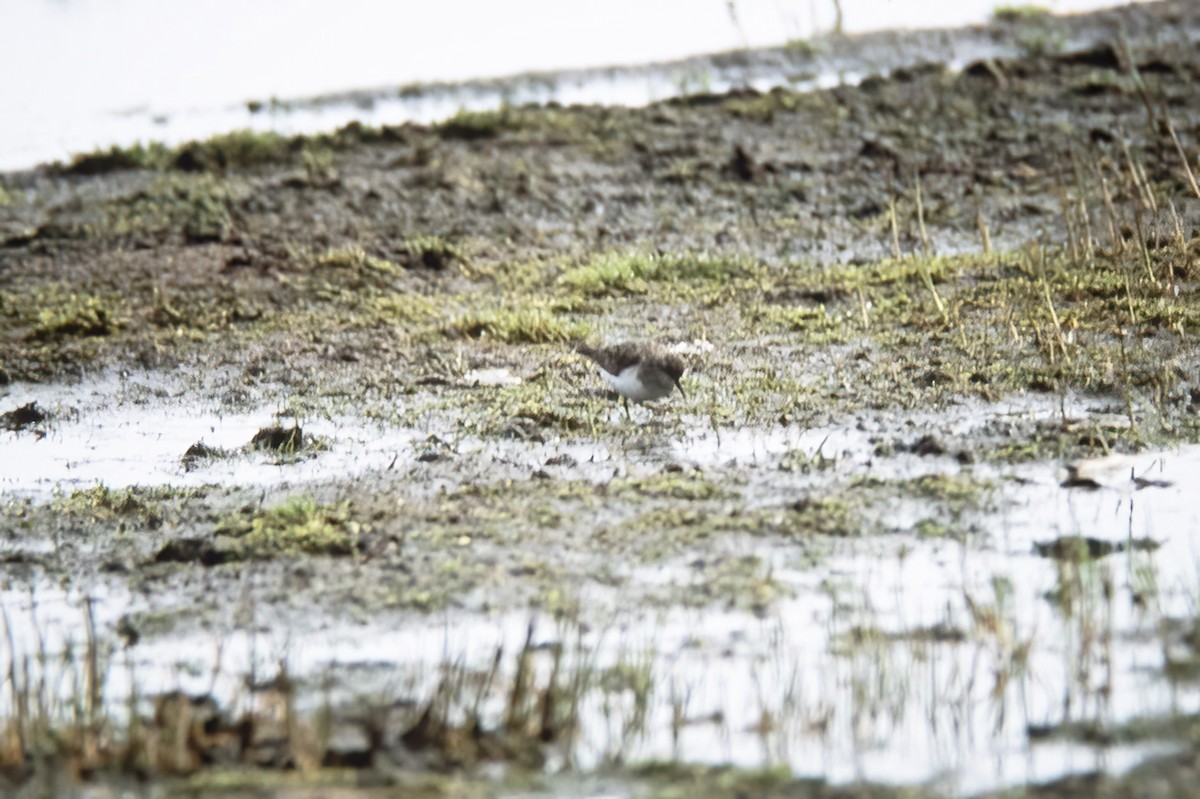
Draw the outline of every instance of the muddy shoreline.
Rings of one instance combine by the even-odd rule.
[[[348,127],[328,135],[292,138],[240,132],[182,146],[119,148],[0,179],[0,581],[9,654],[0,718],[0,786],[16,795],[123,790],[298,796],[396,791],[561,795],[577,780],[621,796],[665,795],[685,784],[706,795],[982,795],[1014,786],[1044,797],[1191,785],[1200,697],[1195,575],[1186,568],[1200,529],[1188,484],[1200,471],[1200,307],[1199,8],[1174,1],[1061,20],[1030,13],[935,39],[958,53],[992,41],[997,52],[955,67],[926,60],[843,87],[696,94],[638,109],[523,105],[461,114],[434,126]],[[654,338],[687,358],[686,393],[624,415],[572,342]],[[906,51],[933,52],[924,34],[860,40],[803,56],[840,60],[860,47],[862,74]]]

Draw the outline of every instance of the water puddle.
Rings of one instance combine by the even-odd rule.
[[[591,617],[568,623],[531,611],[383,614],[348,624],[339,613],[271,607],[248,612],[237,597],[229,597],[228,623],[210,629],[176,630],[126,646],[119,644],[123,617],[171,612],[170,600],[103,580],[85,595],[47,583],[0,592],[6,635],[28,676],[52,671],[50,684],[76,685],[87,648],[99,646],[105,700],[119,709],[135,690],[143,697],[171,690],[213,695],[222,706],[243,707],[261,699],[249,686],[284,671],[302,687],[299,707],[426,703],[450,671],[491,676],[474,703],[486,718],[499,719],[524,646],[542,680],[558,673],[587,674],[577,695],[578,735],[558,762],[588,768],[611,762],[680,758],[746,766],[785,765],[801,776],[939,785],[958,792],[984,791],[1091,770],[1118,772],[1172,746],[1161,739],[1102,745],[1065,732],[1081,726],[1112,730],[1127,722],[1200,712],[1200,684],[1165,677],[1167,658],[1194,656],[1173,629],[1192,624],[1200,598],[1200,507],[1191,495],[1200,478],[1200,446],[1074,464],[971,465],[949,454],[920,455],[880,444],[917,439],[928,429],[951,441],[1018,421],[1088,418],[1117,425],[1111,405],[1089,399],[1034,396],[993,404],[970,402],[930,412],[869,417],[822,429],[736,430],[648,428],[645,438],[542,442],[459,440],[456,458],[488,460],[477,475],[527,474],[558,454],[564,476],[601,481],[618,471],[658,473],[665,463],[698,468],[708,475],[738,474],[747,505],[770,507],[807,486],[963,473],[986,477],[995,488],[986,510],[943,520],[943,535],[919,536],[916,521],[929,510],[918,497],[900,497],[876,535],[832,542],[733,540],[732,554],[756,562],[783,594],[764,611],[714,607],[622,607],[617,590],[590,584],[576,588]],[[53,413],[43,430],[0,433],[0,493],[43,498],[80,486],[187,485],[260,486],[347,481],[392,467],[417,469],[426,433],[345,419],[304,422],[325,444],[310,457],[285,462],[250,452],[188,471],[179,460],[192,443],[237,450],[275,416],[269,411],[225,415],[182,404],[169,386],[131,392],[129,380],[73,389],[69,413],[60,387],[10,388],[1,411],[35,400]],[[635,582],[687,585],[694,565],[668,562],[633,569]],[[811,474],[787,467],[798,452],[806,464],[827,460]],[[0,700],[0,716],[13,712],[8,692]]]

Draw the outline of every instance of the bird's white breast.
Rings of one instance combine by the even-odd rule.
[[[665,395],[660,391],[656,391],[653,386],[647,385],[640,380],[638,374],[639,370],[637,365],[632,365],[621,371],[617,376],[601,369],[601,373],[613,389],[622,396],[639,403],[660,398]]]

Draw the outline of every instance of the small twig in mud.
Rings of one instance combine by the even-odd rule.
[[[85,677],[87,689],[87,718],[89,734],[91,739],[101,702],[101,687],[98,646],[93,607],[94,600],[89,596],[84,599],[86,646],[86,667]]]
[[[992,246],[989,228],[984,216],[982,204],[979,196],[978,187],[975,187],[974,191],[976,207],[976,224],[981,236],[983,253],[989,256],[992,252]]]
[[[1124,238],[1120,233],[1120,227],[1108,182],[1104,174],[1099,174],[1110,233],[1110,246],[1114,255],[1118,256],[1123,254],[1126,242]]]
[[[1143,228],[1141,216],[1140,212],[1135,211],[1133,215],[1138,241],[1138,244],[1145,270],[1152,285],[1157,286],[1160,285],[1153,272],[1152,261]]]
[[[1087,266],[1091,267],[1094,263],[1094,239],[1091,228],[1090,216],[1086,202],[1088,184],[1085,180],[1080,162],[1074,149],[1070,151],[1072,168],[1076,183],[1076,207],[1082,231],[1083,240],[1082,244]]]
[[[937,309],[945,324],[950,325],[951,321],[944,303],[937,291],[932,278],[928,263],[925,259],[918,260],[919,269],[922,279],[930,293]]]
[[[1073,211],[1073,205],[1063,184],[1056,176],[1055,182],[1064,222],[1066,228],[1068,243],[1070,248],[1072,261],[1079,262],[1080,258],[1078,236]],[[1056,175],[1061,173],[1061,167],[1056,171]]]
[[[1156,126],[1156,114],[1154,106],[1144,82],[1138,69],[1129,43],[1123,33],[1120,37],[1120,55],[1125,61],[1128,74],[1138,92],[1147,113],[1147,123],[1154,134]]]
[[[888,204],[891,233],[893,257],[897,259],[901,257],[895,199],[891,197]]]
[[[922,244],[923,250],[927,252],[931,250],[929,234],[925,223],[924,216],[922,186],[919,172],[915,180],[916,210],[919,234]]]
[[[1126,141],[1122,140],[1122,147],[1132,180],[1143,206],[1154,212],[1158,211],[1157,203],[1144,171],[1141,167],[1133,158]]]
[[[1123,275],[1125,286],[1131,327],[1138,325],[1138,320],[1134,304],[1134,299],[1128,271],[1124,271]]]
[[[1166,127],[1181,161],[1191,189],[1196,198],[1200,198],[1200,186],[1192,169],[1187,155],[1177,135],[1174,127],[1169,117],[1164,113],[1163,117]]]
[[[1186,259],[1187,251],[1187,241],[1183,231],[1182,221],[1173,201],[1169,201],[1169,205],[1171,212],[1175,233],[1174,242],[1181,255]],[[1169,283],[1171,287],[1176,287],[1176,279],[1174,265],[1174,259],[1167,259]]]
[[[1054,327],[1057,340],[1064,362],[1069,364],[1071,360],[1067,348],[1067,341],[1062,329],[1062,325],[1053,301],[1045,271],[1045,255],[1044,250],[1039,250],[1039,258],[1036,264],[1036,269],[1045,302]]]

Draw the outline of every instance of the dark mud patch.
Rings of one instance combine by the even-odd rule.
[[[228,457],[229,453],[225,450],[209,446],[201,441],[189,446],[180,460],[185,470],[190,471],[204,466],[207,461],[220,458]]]
[[[300,425],[294,425],[289,428],[274,426],[261,429],[251,439],[249,446],[254,449],[293,453],[303,449],[307,443]]]
[[[36,402],[31,402],[0,415],[0,427],[11,432],[20,432],[27,431],[43,424],[47,419],[47,414],[39,408]]]
[[[1125,541],[1110,541],[1086,536],[1063,537],[1048,542],[1034,542],[1034,552],[1041,557],[1060,561],[1081,562],[1094,560],[1130,550],[1145,552],[1152,552],[1160,547],[1161,543],[1152,539],[1142,538]]]

